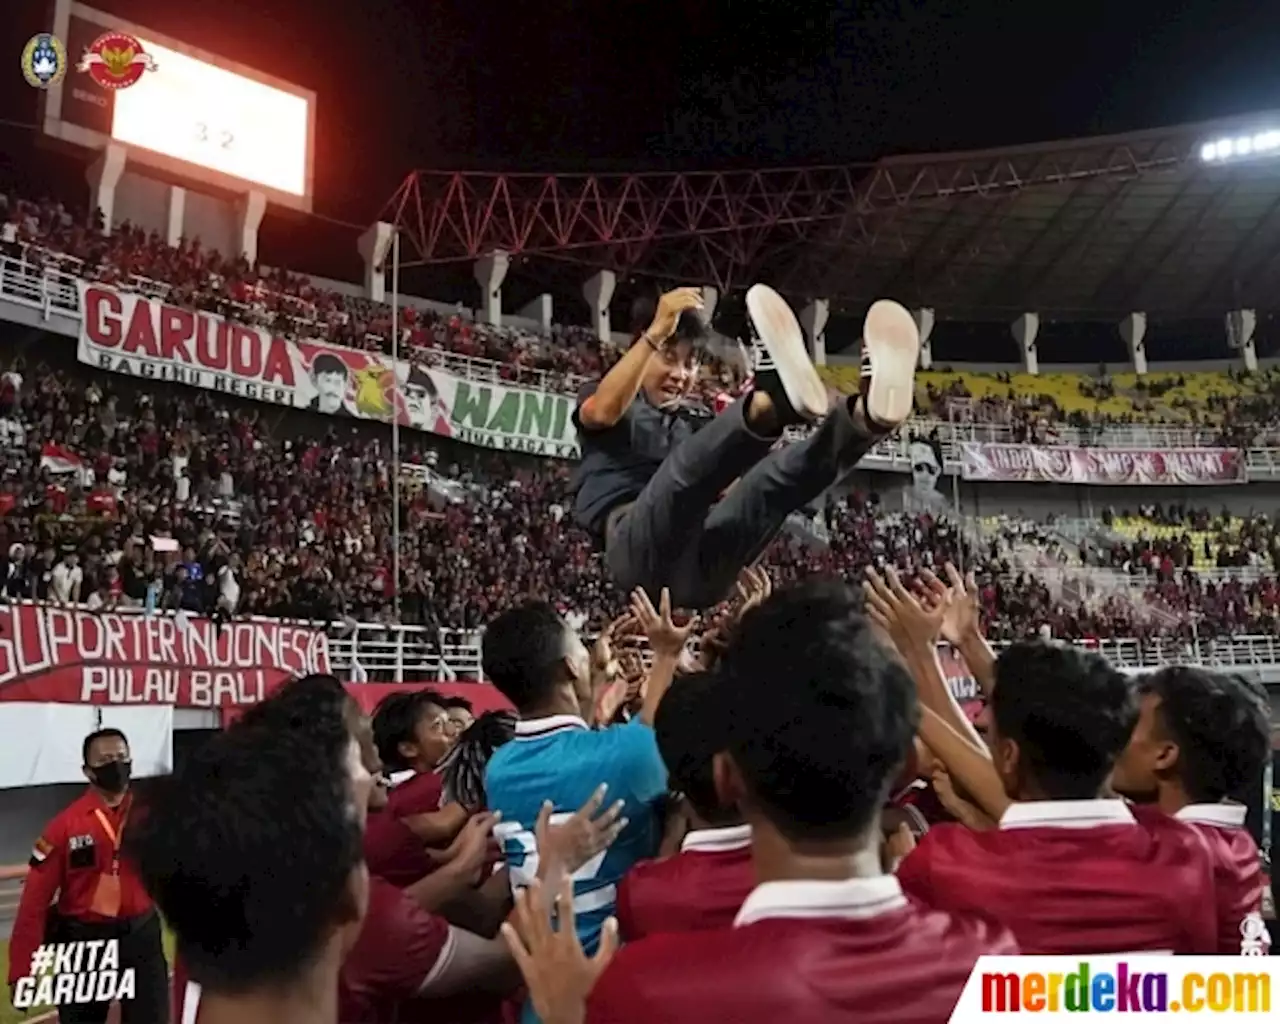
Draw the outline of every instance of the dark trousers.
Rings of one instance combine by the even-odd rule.
[[[152,913],[120,922],[92,923],[63,918],[56,919],[52,928],[53,941],[62,942],[86,941],[98,939],[119,939],[120,969],[133,968],[135,972],[135,998],[121,1001],[120,1024],[169,1024],[170,1014],[168,967],[163,950],[159,914]],[[60,1024],[106,1024],[110,1003],[61,1006],[58,1011]]]
[[[857,429],[843,400],[804,441],[773,450],[774,441],[752,433],[746,425],[744,397],[671,452],[634,503],[609,516],[605,559],[614,583],[625,590],[643,586],[655,601],[662,587],[670,588],[673,605],[688,609],[705,609],[726,598],[740,572],[758,558],[783,526],[788,515],[808,505],[846,474],[879,439]],[[721,493],[737,479],[737,485],[719,500]]]

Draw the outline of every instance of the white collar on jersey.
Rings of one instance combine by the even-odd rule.
[[[580,716],[562,714],[530,719],[523,719],[516,722],[515,729],[515,738],[531,739],[544,737],[548,735],[568,729],[589,729],[588,725]]]
[[[999,821],[999,829],[1036,828],[1058,828],[1079,829],[1118,824],[1135,824],[1136,820],[1123,800],[1109,798],[1086,800],[1049,800],[1016,802],[1009,805]]]
[[[749,847],[751,842],[751,825],[744,824],[736,826],[694,830],[686,834],[681,843],[681,852],[726,852]]]
[[[1181,821],[1227,828],[1239,828],[1245,825],[1248,808],[1239,804],[1190,804],[1177,811],[1174,817]]]
[[[869,878],[854,878],[835,881],[821,880],[792,880],[768,882],[757,886],[747,897],[735,919],[735,927],[775,918],[838,919],[866,920],[907,906],[907,900],[896,877],[891,874]]]
[[[400,771],[393,772],[385,778],[389,787],[394,788],[401,785],[414,777],[417,773],[413,768]]]

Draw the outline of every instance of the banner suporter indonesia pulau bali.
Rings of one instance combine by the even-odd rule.
[[[1094,485],[1214,485],[1247,483],[1247,474],[1244,453],[1237,448],[1188,448],[1157,450],[1058,446],[1050,447],[1021,444],[966,442],[960,445],[963,480],[1045,482]]]
[[[579,454],[572,420],[573,397],[519,387],[470,381],[439,369],[375,353],[318,342],[289,340],[260,329],[239,325],[215,315],[168,305],[160,301],[83,281],[79,284],[82,314],[77,356],[82,363],[140,379],[171,381],[261,402],[384,423],[396,416],[402,426],[485,447],[574,460]]]
[[[96,612],[37,605],[0,605],[0,701],[118,705],[162,705],[210,709],[252,705],[292,677],[331,671],[328,639],[323,629],[269,620],[238,621],[219,625],[207,619]]]

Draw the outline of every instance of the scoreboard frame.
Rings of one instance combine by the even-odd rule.
[[[58,83],[42,92],[39,119],[42,132],[47,138],[77,148],[100,152],[113,143],[127,150],[129,164],[148,168],[166,178],[183,180],[236,194],[261,191],[272,204],[311,213],[314,191],[316,93],[230,59],[226,59],[113,15],[72,0],[53,0],[52,32],[68,46],[69,73]],[[194,162],[114,139],[109,131],[77,124],[63,115],[74,92],[99,89],[73,67],[83,54],[71,51],[69,42],[73,17],[100,29],[100,33],[115,31],[129,34],[246,80],[298,97],[307,104],[303,194],[297,195]],[[165,73],[160,61],[156,71],[146,75]],[[115,101],[106,95],[101,99],[106,106]]]

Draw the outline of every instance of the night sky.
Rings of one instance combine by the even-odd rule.
[[[1280,5],[1241,0],[1084,0],[1070,5],[1041,0],[851,2],[710,0],[247,0],[98,0],[101,8],[214,53],[255,66],[318,91],[316,211],[340,220],[367,224],[411,168],[508,170],[679,169],[870,160],[885,154],[979,147],[1142,128],[1280,107]],[[0,117],[31,123],[36,95],[20,77],[19,56],[27,37],[50,26],[45,0],[10,0],[0,38],[13,63],[0,91]],[[0,136],[0,182],[23,186],[57,179],[44,156],[33,156],[30,133],[6,128]]]

